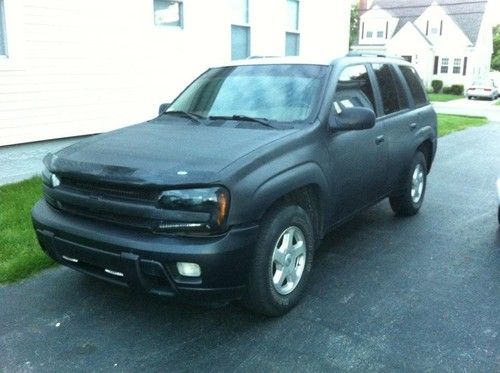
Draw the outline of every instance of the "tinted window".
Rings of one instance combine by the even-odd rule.
[[[186,111],[206,117],[213,116],[225,116],[242,115],[286,122],[303,121],[309,118],[318,106],[319,98],[328,70],[328,66],[304,65],[295,64],[291,65],[253,65],[218,68],[210,69],[191,84],[174,102],[167,111]]]
[[[385,114],[390,114],[400,110],[406,106],[404,102],[401,106],[401,88],[397,86],[396,79],[389,65],[385,64],[373,64],[373,67],[379,87],[380,92],[384,111]]]
[[[372,88],[366,67],[363,65],[354,65],[345,68],[340,75],[336,91],[333,105],[338,114],[342,109],[348,107],[357,106],[366,107],[374,111],[375,106],[374,97]]]
[[[427,103],[427,98],[420,79],[415,69],[409,66],[399,66],[400,69],[409,87],[409,88],[414,100],[416,106],[421,105]]]

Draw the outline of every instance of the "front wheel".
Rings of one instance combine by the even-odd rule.
[[[263,222],[253,261],[250,270],[247,291],[244,301],[251,310],[269,316],[276,316],[284,314],[294,307],[300,300],[304,293],[312,265],[315,242],[314,232],[311,221],[305,210],[298,206],[280,205],[268,214]]]
[[[390,204],[393,211],[400,216],[411,216],[416,214],[422,206],[426,188],[427,172],[427,165],[425,156],[421,152],[417,152],[413,160],[405,179],[405,183],[402,192],[389,197]]]

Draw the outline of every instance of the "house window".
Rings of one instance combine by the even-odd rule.
[[[460,58],[456,58],[454,59],[453,70],[453,74],[460,74],[461,70],[461,60]]]
[[[298,56],[300,51],[300,35],[297,33],[286,32],[286,40],[285,55],[288,56]]]
[[[154,21],[156,26],[160,26],[183,27],[183,1],[167,0],[154,0]]]
[[[432,27],[431,29],[431,33],[432,35],[436,35],[438,32],[438,28],[436,27]]]
[[[377,38],[383,38],[384,36],[384,32],[382,31],[377,31]]]
[[[248,58],[250,55],[250,27],[233,25],[231,27],[231,56],[232,60],[236,60]]]
[[[6,41],[5,20],[4,15],[3,0],[0,0],[0,56],[4,56],[7,54]]]
[[[299,28],[299,1],[297,0],[287,0],[287,29],[291,31],[297,31]]]
[[[300,37],[299,28],[300,24],[299,19],[299,12],[300,2],[297,0],[287,0],[287,31],[285,34],[285,56],[298,56],[300,53]]]
[[[443,75],[444,74],[448,73],[449,61],[449,59],[447,58],[442,58],[441,61],[441,67],[440,71]]]
[[[232,60],[236,60],[248,58],[250,56],[251,34],[249,8],[249,0],[231,0],[232,14],[231,37],[231,56]]]
[[[367,39],[368,38],[372,38],[373,36],[373,32],[372,31],[368,31],[366,34]]]

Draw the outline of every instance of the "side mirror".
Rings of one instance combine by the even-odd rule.
[[[332,111],[330,115],[328,123],[331,130],[341,131],[360,130],[368,129],[372,128],[375,124],[375,116],[374,112],[370,109],[362,107],[351,107],[349,108],[344,108],[341,113],[338,114]]]
[[[169,103],[162,103],[159,107],[159,112],[158,112],[160,116],[163,112],[164,112],[169,108],[171,104]]]

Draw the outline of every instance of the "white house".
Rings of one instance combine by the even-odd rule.
[[[399,0],[360,1],[360,24],[358,44],[353,49],[374,51],[403,57],[413,62],[427,87],[435,79],[442,80],[444,85],[461,84],[468,86],[475,80],[485,79],[489,75],[492,50],[492,31],[487,0],[416,0],[411,2]]]
[[[146,120],[154,116],[160,103],[171,101],[183,87],[209,66],[252,55],[300,55],[318,57],[334,57],[348,52],[350,1],[312,0],[24,0],[0,0],[0,146],[98,133]]]

